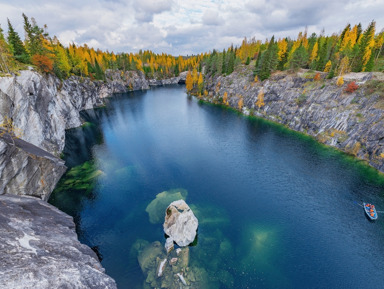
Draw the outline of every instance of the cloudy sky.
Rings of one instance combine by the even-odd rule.
[[[149,49],[157,53],[164,52],[176,55],[186,55],[226,48],[232,44],[239,45],[244,37],[264,40],[272,36],[279,37],[289,36],[294,39],[307,25],[309,33],[318,33],[324,28],[327,35],[343,30],[347,23],[356,24],[361,22],[364,28],[374,19],[380,32],[384,27],[384,0],[217,0],[69,0],[0,0],[0,23],[3,29],[7,31],[7,17],[23,38],[22,13],[35,18],[39,26],[48,25],[48,31],[51,36],[56,35],[65,46],[71,42],[78,44],[86,43],[93,47],[116,52],[136,52],[140,49]]]

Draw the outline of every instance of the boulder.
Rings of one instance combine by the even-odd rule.
[[[165,234],[169,236],[180,246],[186,246],[193,242],[195,239],[198,226],[198,221],[194,214],[190,208],[185,202],[184,200],[178,200],[171,203],[166,210],[165,221],[163,225],[164,230]]]

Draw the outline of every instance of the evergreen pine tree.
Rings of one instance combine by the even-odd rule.
[[[95,58],[95,78],[100,80],[104,80],[105,78],[105,77],[104,73],[97,60]]]
[[[300,45],[293,53],[292,57],[289,63],[289,68],[292,69],[296,70],[300,68],[306,68],[306,66],[308,62],[308,54],[304,46],[302,45]]]
[[[322,71],[324,70],[325,66],[329,59],[328,54],[328,48],[329,38],[327,37],[325,38],[319,38],[318,44],[319,43],[320,50],[318,54],[317,69],[317,70]]]
[[[224,74],[227,70],[226,54],[226,50],[224,49],[223,49],[222,56],[223,67],[222,68],[221,74]]]
[[[43,45],[42,40],[44,36],[48,35],[44,34],[44,30],[38,27],[34,19],[32,17],[32,25],[31,23],[26,15],[24,13],[22,14],[24,21],[24,29],[26,34],[26,38],[25,40],[27,49],[32,56],[36,54],[45,55],[47,51],[46,50]]]
[[[16,60],[17,60],[24,63],[29,63],[29,56],[18,34],[14,29],[9,19],[7,19],[8,23],[8,42],[11,48],[11,50]]]
[[[277,45],[274,40],[274,36],[272,36],[271,41],[270,41],[267,49],[263,55],[261,62],[260,70],[258,74],[259,78],[262,80],[268,79],[270,75],[273,70],[276,69],[277,64],[278,60],[278,54],[277,56],[278,49]]]
[[[360,22],[357,27],[357,40],[358,40],[362,32],[362,26]]]

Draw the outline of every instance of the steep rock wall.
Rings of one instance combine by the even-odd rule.
[[[114,280],[105,273],[95,253],[87,246],[80,243],[77,239],[74,222],[72,218],[46,202],[27,196],[22,197],[18,196],[2,195],[0,199],[0,234],[1,238],[0,251],[0,288],[24,289],[29,288],[76,288],[80,289],[84,288],[117,288]]]
[[[17,128],[21,138],[51,153],[58,155],[63,150],[65,142],[65,129],[76,127],[81,125],[81,121],[79,113],[81,110],[88,109],[103,105],[103,99],[109,96],[113,93],[122,93],[129,90],[148,89],[149,85],[143,74],[134,72],[120,74],[112,80],[106,82],[96,81],[92,81],[88,78],[72,77],[66,80],[62,81],[51,75],[42,75],[33,71],[21,71],[18,76],[0,78],[0,123],[6,117],[13,120],[13,125]],[[108,79],[113,72],[107,74]]]
[[[47,201],[56,184],[64,173],[66,169],[64,161],[45,151],[31,144],[20,139],[14,138],[7,134],[0,136],[0,195],[4,194],[23,195],[28,195],[40,198],[45,201]]]
[[[383,81],[383,76],[379,73],[375,74],[369,73],[349,74],[344,77],[345,84],[339,88],[336,84],[336,79],[325,80],[323,75],[320,81],[313,81],[313,73],[303,71],[299,73],[291,74],[284,72],[276,73],[269,79],[262,82],[255,82],[251,67],[242,67],[228,76],[211,77],[206,80],[206,88],[209,93],[205,100],[221,104],[225,91],[228,96],[228,105],[239,110],[239,100],[243,99],[244,106],[240,110],[246,114],[251,114],[283,124],[292,129],[312,136],[323,143],[337,148],[367,161],[373,167],[384,173],[384,98],[374,89],[368,88],[367,84],[370,79],[379,81]],[[360,84],[359,89],[352,93],[345,92],[346,85],[354,79]],[[255,105],[260,91],[263,91],[265,105],[259,108]]]

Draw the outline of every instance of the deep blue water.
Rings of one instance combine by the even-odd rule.
[[[161,224],[150,224],[146,207],[161,192],[181,188],[188,192],[186,200],[200,220],[197,245],[190,248],[191,264],[204,268],[212,276],[223,276],[224,272],[228,278],[213,278],[209,288],[382,288],[384,273],[384,218],[372,223],[364,215],[363,209],[355,203],[363,200],[375,204],[378,209],[384,210],[384,179],[374,170],[346,155],[316,143],[313,139],[259,119],[246,118],[229,109],[199,102],[193,98],[187,97],[182,86],[172,86],[115,96],[109,100],[107,107],[83,112],[83,117],[89,122],[86,126],[68,131],[65,152],[67,166],[74,167],[90,160],[102,173],[93,180],[95,186],[87,191],[69,190],[54,193],[49,202],[75,217],[80,240],[92,247],[96,246],[103,257],[102,264],[121,288],[142,288],[144,278],[132,249],[133,244],[139,239],[165,242]]]

